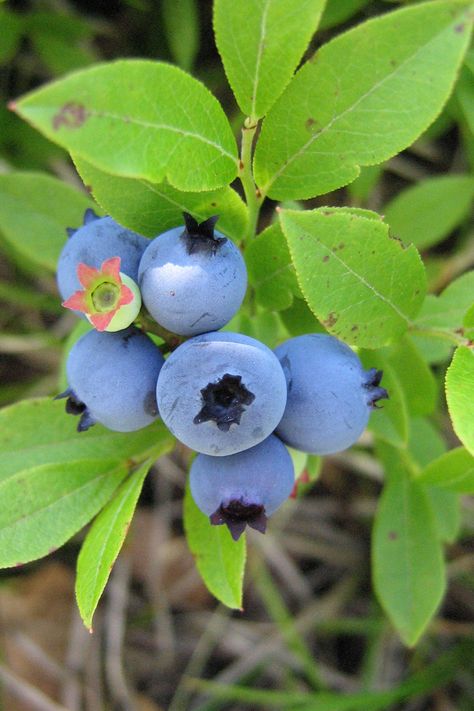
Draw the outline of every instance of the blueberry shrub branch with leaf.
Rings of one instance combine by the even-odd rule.
[[[385,13],[336,36],[313,52],[308,49],[323,16],[325,0],[214,1],[214,34],[226,75],[242,115],[240,149],[221,104],[200,81],[171,64],[137,59],[101,63],[67,75],[12,102],[10,108],[50,140],[67,150],[92,198],[44,174],[13,173],[0,176],[0,189],[13,200],[31,193],[31,205],[57,204],[42,251],[29,247],[43,266],[56,271],[61,302],[79,317],[68,344],[62,392],[67,407],[55,400],[24,400],[0,412],[1,508],[0,563],[4,568],[40,558],[92,521],[78,559],[76,589],[81,616],[88,628],[123,541],[146,475],[155,460],[180,441],[194,452],[184,504],[184,527],[201,575],[212,593],[229,607],[241,608],[247,526],[263,534],[273,513],[295,495],[315,459],[355,446],[368,447],[384,468],[385,480],[372,534],[372,577],[375,594],[405,644],[415,645],[438,609],[447,583],[442,546],[449,538],[431,494],[459,509],[459,495],[474,492],[474,272],[463,271],[437,295],[427,293],[426,269],[420,251],[442,239],[459,217],[443,214],[435,223],[412,229],[419,211],[441,204],[452,191],[464,216],[474,194],[471,175],[436,178],[396,198],[383,215],[361,207],[324,207],[324,195],[349,184],[413,144],[436,120],[451,95],[468,49],[474,6],[469,0],[432,0]],[[461,445],[439,456],[422,455],[413,447],[418,419],[430,419],[439,403],[433,366],[448,362],[445,387],[449,416]],[[0,226],[8,239],[18,240],[4,220],[0,208]],[[359,441],[367,427],[371,437]]]

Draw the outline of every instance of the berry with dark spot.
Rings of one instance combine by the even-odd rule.
[[[238,539],[247,525],[263,533],[265,532],[268,517],[290,496],[294,485],[294,469],[292,459],[286,448],[277,437],[271,435],[259,444],[242,452],[228,456],[216,457],[200,454],[194,459],[190,472],[190,489],[195,502],[202,512],[209,516],[211,525],[226,525],[235,541]]]
[[[380,399],[388,397],[387,391],[379,385],[383,373],[374,369],[365,371],[357,355],[345,344],[333,337],[325,334],[309,334],[290,339],[274,350],[280,361],[288,384],[288,396],[285,411],[276,433],[286,444],[301,451],[318,454],[328,454],[345,450],[357,441],[367,425],[370,413]]]
[[[158,410],[156,400],[156,384],[164,359],[160,351],[150,338],[134,327],[130,327],[124,330],[114,333],[91,331],[80,338],[70,351],[66,365],[68,389],[58,397],[66,397],[66,411],[71,414],[80,416],[78,431],[86,430],[95,423],[100,423],[112,430],[123,432],[135,431],[147,426],[158,418]]]
[[[237,247],[228,239],[213,229],[218,217],[212,217],[200,224],[188,214],[184,213],[185,225],[168,230],[153,240],[142,257],[139,270],[139,283],[144,304],[153,318],[169,331],[180,335],[189,336],[217,330],[230,321],[240,307],[246,291],[247,277],[245,263]]]
[[[199,452],[217,456],[229,455],[251,447],[268,437],[278,424],[284,411],[286,399],[286,382],[281,366],[271,350],[255,339],[237,333],[215,332],[194,337],[178,347],[169,357],[161,371],[157,387],[157,400],[160,414],[165,424],[177,438],[189,447]]]

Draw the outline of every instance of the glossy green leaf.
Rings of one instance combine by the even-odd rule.
[[[265,119],[257,146],[255,158],[255,175],[260,189],[274,199],[301,199],[323,194],[349,183],[357,177],[360,166],[380,163],[410,145],[438,115],[452,88],[465,51],[469,44],[471,17],[468,0],[443,0],[419,4],[377,17],[337,37],[321,48],[298,72]]]
[[[385,461],[388,477],[379,505],[375,520],[372,545],[373,569],[373,583],[378,598],[403,641],[410,647],[416,643],[434,615],[442,598],[445,587],[445,577],[443,559],[432,508],[423,487],[412,478],[399,451],[385,445]]]
[[[428,486],[438,487],[462,494],[474,494],[474,456],[461,446],[444,454],[430,463],[423,470],[417,480],[422,484]]]
[[[216,189],[230,183],[237,175],[237,154],[234,136],[221,106],[204,85],[178,68],[164,63],[130,59],[101,64],[74,73],[32,92],[21,99],[13,107],[17,113],[55,142],[107,172],[126,177],[144,178],[153,182],[162,182],[166,179],[175,187],[184,191],[196,191]]]
[[[464,346],[457,349],[446,375],[446,396],[449,411],[454,430],[461,441],[470,453],[474,455],[474,348]]]
[[[93,459],[89,457],[78,461],[70,456],[67,462],[36,465],[19,471],[0,482],[0,567],[16,566],[46,555],[64,543],[87,523],[103,506],[126,475],[128,470],[126,463],[110,457],[113,453],[109,451],[109,459]]]
[[[191,70],[195,59],[199,49],[199,12],[197,0],[163,0],[162,9],[164,24],[166,31],[166,37],[174,61],[184,70]]]
[[[155,423],[144,429],[131,433],[117,433],[97,425],[82,433],[76,432],[77,418],[65,413],[63,402],[45,398],[39,399],[25,400],[0,410],[0,481],[7,479],[19,471],[33,468],[38,465],[57,464],[67,465],[72,460],[111,458],[134,462],[142,462],[155,452],[173,448],[174,440],[162,423]]]
[[[147,461],[127,478],[119,487],[110,501],[95,519],[83,543],[77,562],[77,573],[75,587],[77,601],[80,613],[85,625],[91,629],[93,616],[108,579],[114,563],[120,551],[128,531],[143,484],[146,475],[152,462]]]
[[[432,372],[414,343],[412,338],[405,336],[387,350],[387,356],[398,377],[404,391],[407,405],[411,415],[424,415],[432,413],[436,406],[438,393],[436,380]]]
[[[309,306],[330,333],[350,343],[369,348],[379,347],[402,335],[422,303],[425,290],[425,277],[424,268],[416,249],[411,246],[405,249],[401,243],[389,237],[388,228],[382,221],[344,211],[321,209],[306,212],[282,211],[279,217],[287,240],[300,287]]]
[[[189,485],[187,485],[184,500],[184,525],[187,541],[199,572],[208,590],[220,601],[227,606],[234,609],[242,609],[242,594],[243,580],[246,556],[246,541],[245,534],[237,541],[233,540],[226,526],[212,526],[208,518],[198,509],[191,496]]]
[[[249,277],[249,281],[256,291],[257,301],[263,306],[269,309],[276,310],[286,309],[290,307],[294,296],[301,295],[291,258],[286,241],[279,224],[275,223],[263,231],[257,238],[250,242],[245,252],[245,256]]]
[[[318,24],[325,4],[325,0],[235,0],[216,0],[214,4],[214,25],[216,42],[229,82],[243,113],[255,120],[266,114],[290,80]]]
[[[408,412],[405,392],[400,381],[398,374],[386,357],[380,352],[369,351],[362,354],[362,361],[366,369],[375,368],[383,372],[381,384],[388,392],[389,398],[379,403],[379,408],[374,410],[370,417],[368,428],[377,438],[397,447],[403,447],[407,444],[409,432],[408,419]]]
[[[438,243],[449,235],[468,215],[471,208],[474,195],[474,178],[466,175],[449,175],[425,180],[401,192],[383,209],[384,217],[394,234],[406,244],[413,243],[419,249],[424,249]]]
[[[76,167],[84,182],[99,204],[121,224],[148,237],[154,237],[165,230],[183,223],[183,211],[190,212],[197,220],[203,220],[212,215],[219,215],[218,229],[235,240],[240,240],[244,235],[247,224],[247,209],[239,195],[229,186],[210,192],[184,193],[165,183],[161,184],[151,183],[145,180],[120,177],[107,174],[75,155],[73,157]]]
[[[0,175],[0,231],[17,252],[25,256],[33,262],[55,272],[58,257],[67,239],[66,228],[82,224],[85,209],[95,206],[89,198],[72,187],[49,175],[37,173],[17,173]]]

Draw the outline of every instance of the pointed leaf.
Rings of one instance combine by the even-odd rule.
[[[40,465],[19,471],[0,482],[0,567],[16,566],[46,555],[64,543],[87,523],[104,505],[129,471],[126,463],[111,459],[87,459]]]
[[[188,212],[200,222],[213,215],[219,214],[218,230],[238,241],[242,238],[246,230],[247,220],[247,209],[239,195],[229,186],[210,192],[184,193],[165,183],[158,184],[138,179],[125,178],[111,175],[100,170],[75,154],[73,158],[77,169],[87,187],[101,206],[121,224],[145,236],[154,237],[165,230],[183,223],[183,212]]]
[[[93,615],[108,579],[113,565],[120,551],[128,531],[143,484],[146,475],[151,465],[151,461],[147,461],[127,478],[116,491],[113,497],[106,506],[95,519],[83,543],[77,562],[77,572],[75,588],[77,601],[80,613],[86,627],[91,628]]]
[[[300,287],[309,306],[330,333],[350,343],[369,348],[379,347],[400,336],[407,328],[422,303],[425,289],[425,275],[423,265],[415,248],[411,246],[406,250],[400,242],[389,237],[388,228],[381,220],[371,219],[344,211],[321,209],[305,212],[281,211],[280,219],[288,244]]]
[[[243,534],[237,542],[233,540],[226,526],[222,525],[216,526],[211,525],[209,518],[198,509],[187,484],[184,501],[184,524],[187,541],[190,549],[195,558],[197,568],[207,588],[216,598],[229,607],[235,609],[242,609],[242,595],[243,579],[246,556],[246,538]]]
[[[373,582],[377,596],[405,644],[413,646],[424,631],[438,608],[445,589],[445,577],[443,559],[432,508],[426,494],[420,484],[412,479],[401,453],[385,444],[384,462],[388,477],[375,519],[372,544],[373,566]]]
[[[217,0],[214,4],[214,25],[216,42],[230,84],[243,113],[256,120],[267,112],[287,85],[319,23],[325,0],[233,0]]]
[[[474,348],[462,346],[456,350],[451,364],[446,375],[446,393],[448,408],[454,430],[461,441],[470,453],[474,455]]]
[[[71,74],[23,97],[13,107],[19,114],[53,141],[82,157],[106,172],[127,177],[142,178],[157,182],[167,180],[178,189],[195,191],[215,189],[231,182],[237,174],[237,154],[235,140],[226,117],[220,105],[203,84],[176,67],[164,63],[130,59],[101,64]]]
[[[472,18],[468,0],[443,0],[422,3],[377,17],[337,37],[321,48],[298,72],[265,119],[257,146],[255,158],[255,175],[260,189],[274,199],[301,199],[323,194],[349,183],[357,177],[360,166],[378,164],[409,146],[439,114],[450,93],[469,41]]]

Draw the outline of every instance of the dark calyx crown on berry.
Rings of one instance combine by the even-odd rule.
[[[262,504],[248,503],[240,499],[234,499],[222,504],[209,518],[212,525],[227,525],[233,539],[238,540],[245,529],[247,525],[262,533],[266,532],[267,518],[264,507]]]
[[[363,385],[368,391],[369,394],[368,403],[372,408],[378,408],[377,402],[382,399],[388,399],[389,395],[386,389],[380,386],[380,383],[383,376],[383,371],[372,368],[365,373],[365,381]]]
[[[88,410],[86,405],[77,397],[73,390],[69,388],[54,398],[56,400],[66,398],[65,410],[69,414],[76,416],[81,415],[77,426],[77,432],[82,432],[87,430],[95,424],[96,422]]]
[[[93,209],[87,208],[85,211],[83,219],[83,225],[86,225],[101,218],[95,213]],[[68,238],[72,237],[79,228],[75,228],[67,227],[66,230]]]
[[[193,424],[199,424],[211,420],[215,422],[219,430],[227,432],[232,424],[238,425],[246,406],[250,405],[255,400],[255,395],[248,390],[242,382],[241,376],[226,374],[214,383],[209,383],[205,388],[201,389],[201,393],[203,406],[199,413],[194,417]]]
[[[214,233],[214,228],[219,216],[213,216],[200,223],[188,213],[184,212],[183,215],[186,227],[180,237],[185,242],[187,253],[191,254],[199,252],[210,255],[215,255],[220,246],[228,240],[223,237],[216,237]]]

